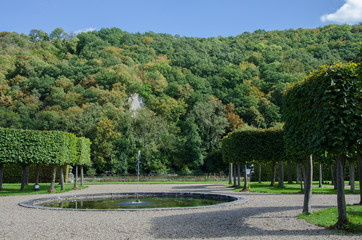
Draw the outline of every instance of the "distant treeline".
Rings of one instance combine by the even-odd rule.
[[[219,149],[220,139],[232,130],[249,126],[267,128],[281,125],[282,92],[290,85],[305,78],[310,72],[324,64],[358,60],[362,39],[362,25],[329,25],[315,29],[304,29],[266,32],[260,29],[252,33],[246,32],[234,37],[202,38],[175,36],[150,32],[131,34],[116,28],[71,35],[58,28],[48,34],[40,30],[32,30],[29,35],[5,32],[0,32],[0,127],[40,130],[60,130],[91,139],[93,168],[99,173],[134,173],[137,150],[142,152],[142,169],[143,173],[196,172],[212,172],[227,171],[222,161]],[[135,93],[139,93],[146,105],[134,118],[129,110],[128,98]]]

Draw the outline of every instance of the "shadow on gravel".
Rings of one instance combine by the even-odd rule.
[[[152,221],[152,230],[154,237],[158,239],[167,238],[175,239],[186,238],[203,238],[240,237],[253,236],[257,237],[268,236],[322,236],[333,235],[333,232],[325,230],[314,229],[306,230],[296,230],[298,227],[291,225],[286,222],[284,226],[279,226],[274,223],[272,219],[285,218],[285,221],[289,221],[289,219],[295,219],[294,217],[284,216],[268,217],[256,216],[261,214],[294,210],[302,210],[301,207],[286,207],[270,207],[252,208],[242,207],[231,210],[219,210],[211,212],[199,212],[159,217],[155,217]],[[266,229],[257,228],[247,224],[245,221],[253,218],[257,218],[261,220],[265,226]]]

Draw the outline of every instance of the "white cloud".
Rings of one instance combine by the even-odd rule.
[[[339,23],[355,24],[356,23],[362,22],[362,0],[345,0],[346,2],[343,6],[334,13],[324,15],[320,18],[322,22],[327,22],[327,21]]]
[[[97,28],[90,27],[88,28],[82,29],[74,31],[73,33],[77,35],[78,34],[84,32],[95,31],[96,29]]]

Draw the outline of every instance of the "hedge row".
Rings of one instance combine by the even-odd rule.
[[[285,122],[285,141],[288,153],[316,154],[320,154],[326,151],[337,155],[342,154],[348,155],[357,151],[361,151],[362,114],[362,85],[361,76],[358,75],[358,70],[361,66],[354,63],[350,63],[344,64],[341,63],[330,66],[324,65],[320,69],[313,72],[303,81],[297,83],[292,86],[285,92],[283,100],[283,118]]]
[[[284,146],[283,131],[279,128],[271,128],[269,129],[261,129],[245,130],[235,131],[228,134],[222,141],[222,151],[223,161],[227,163],[242,163],[254,161],[279,161],[285,159],[285,153]]]
[[[346,229],[346,225],[349,221],[347,216],[344,189],[344,163],[347,156],[360,156],[362,149],[362,99],[361,68],[361,64],[349,63],[345,64],[340,63],[330,66],[324,65],[320,69],[313,72],[303,81],[295,84],[285,92],[284,99],[283,118],[285,122],[285,140],[287,151],[291,154],[304,154],[306,157],[307,169],[305,185],[305,196],[304,200],[303,213],[310,214],[311,210],[312,178],[312,155],[320,155],[326,152],[336,156],[336,174],[338,217],[338,222],[334,225],[338,229]],[[361,193],[361,204],[362,202],[362,191]]]
[[[25,165],[90,165],[90,143],[89,139],[81,138],[77,138],[74,134],[57,131],[39,131],[14,129],[0,128],[0,164],[12,163],[16,164]]]

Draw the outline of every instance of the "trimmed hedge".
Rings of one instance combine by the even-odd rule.
[[[40,165],[90,165],[90,140],[82,137],[78,139],[74,134],[57,131],[39,131],[14,129],[0,128],[0,163],[11,163],[23,165],[37,164]]]
[[[295,84],[286,91],[283,98],[284,103],[283,114],[286,146],[289,153],[301,153],[305,154],[326,152],[337,154],[349,154],[357,150],[361,153],[362,113],[362,85],[361,76],[358,75],[358,65],[354,63],[350,63],[344,64],[340,63],[330,66],[324,65],[320,69],[313,72],[304,80]]]
[[[61,165],[72,164],[77,162],[75,151],[71,149],[76,149],[76,137],[72,134],[56,131],[37,131],[13,129],[8,129],[0,128],[0,163],[12,163],[24,165],[36,164]]]
[[[283,133],[282,129],[276,128],[271,128],[269,129],[241,130],[232,132],[227,135],[222,141],[222,151],[223,161],[227,163],[242,163],[254,161],[277,161],[285,159],[285,153],[284,144]]]
[[[362,88],[360,72],[361,64],[349,63],[345,64],[339,63],[331,66],[325,65],[313,72],[303,81],[296,84],[286,91],[284,95],[284,104],[283,117],[285,121],[285,141],[289,154],[319,155],[326,152],[336,156],[336,174],[338,217],[338,221],[335,226],[338,229],[344,229],[348,221],[344,191],[344,170],[343,166],[346,156],[361,153],[362,131]],[[311,213],[310,197],[312,192],[311,185],[311,168],[312,160],[309,156],[307,167],[303,213]]]
[[[42,165],[41,170],[41,177],[40,181],[45,182],[49,182],[51,179],[51,169],[50,165],[66,166],[67,165],[91,165],[90,154],[90,147],[91,143],[89,139],[83,138],[77,138],[74,134],[57,131],[38,131],[0,128],[0,163],[4,165],[4,177],[5,182],[18,182],[21,178],[21,167],[26,165],[30,166],[29,177],[30,177],[29,181],[32,181],[33,170],[35,174],[35,165]],[[67,178],[68,173],[65,167],[65,178]]]
[[[91,149],[90,151],[91,142],[88,138],[80,137],[79,139],[78,137],[77,147],[79,154],[78,166],[79,165],[89,166],[92,164],[91,159]]]

